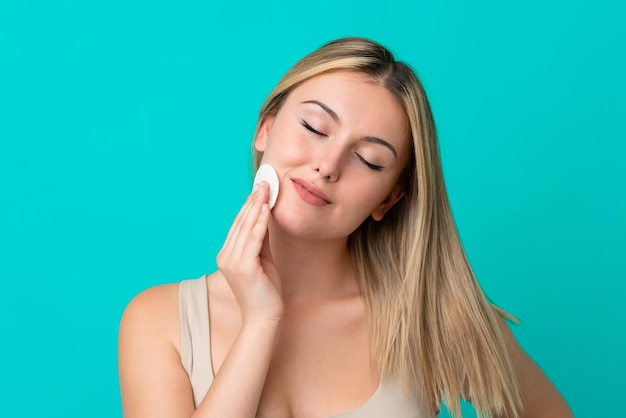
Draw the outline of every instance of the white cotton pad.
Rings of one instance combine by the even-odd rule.
[[[277,174],[275,170],[271,165],[267,164],[262,164],[259,168],[255,176],[253,184],[257,184],[263,181],[267,182],[269,185],[269,194],[268,203],[271,210],[274,206],[278,197],[279,189],[279,182]]]

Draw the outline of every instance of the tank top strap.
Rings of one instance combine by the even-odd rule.
[[[186,280],[179,282],[179,309],[181,332],[181,362],[189,377],[193,391],[194,402],[197,407],[207,392],[213,380],[213,371],[211,357],[209,320],[208,301],[206,275],[196,279]]]

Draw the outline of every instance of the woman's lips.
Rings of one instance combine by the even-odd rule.
[[[332,204],[331,199],[320,189],[315,186],[311,183],[305,180],[297,178],[292,178],[291,180],[294,187],[299,196],[306,202],[315,206],[323,206],[327,205]]]

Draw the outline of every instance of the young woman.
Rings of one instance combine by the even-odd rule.
[[[488,302],[474,277],[459,240],[445,190],[432,115],[423,89],[413,72],[379,44],[363,39],[351,38],[333,41],[299,61],[281,80],[262,107],[254,140],[254,164],[269,163],[276,169],[281,187],[275,207],[269,210],[267,183],[256,186],[239,212],[217,258],[218,271],[197,279],[150,289],[135,297],[124,312],[119,335],[119,366],[124,417],[211,417],[316,418],[433,417],[443,400],[453,413],[460,413],[459,399],[468,399],[480,413],[495,417],[571,417],[571,411],[549,380],[518,345],[502,318],[506,315]]]

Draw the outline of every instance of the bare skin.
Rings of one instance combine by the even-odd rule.
[[[284,299],[281,310],[267,314],[254,305],[244,315],[228,281],[219,270],[208,278],[213,368],[217,375],[209,392],[198,409],[194,411],[188,379],[180,364],[180,328],[178,322],[178,286],[170,285],[149,289],[134,299],[126,310],[120,330],[120,366],[121,386],[124,399],[124,417],[156,416],[171,417],[253,416],[282,417],[310,416],[328,417],[353,409],[366,401],[374,392],[379,384],[377,376],[370,370],[367,325],[363,303],[355,281],[341,278],[329,279],[346,282],[326,289],[318,288],[313,295],[306,296],[296,291],[290,299]],[[272,299],[274,290],[261,287],[257,300]],[[251,198],[258,207],[267,192],[264,184],[260,195]],[[315,271],[324,278],[324,272],[318,267]]]
[[[194,409],[191,386],[180,360],[180,328],[178,316],[178,285],[157,286],[142,293],[130,302],[121,321],[119,337],[119,367],[124,417],[208,418],[213,417],[325,418],[345,413],[366,402],[377,389],[380,379],[370,362],[366,310],[350,262],[346,238],[368,215],[380,220],[402,195],[397,183],[409,153],[405,114],[385,88],[372,83],[357,74],[341,72],[314,77],[293,91],[277,115],[264,121],[254,146],[264,154],[264,160],[275,166],[281,180],[281,193],[271,215],[267,203],[268,191],[265,183],[252,192],[237,216],[217,258],[219,270],[207,278],[214,381],[198,408]],[[523,417],[571,417],[568,406],[545,375],[523,351],[503,322],[504,334],[521,382],[526,407]],[[324,199],[303,192],[299,182],[322,192]],[[311,99],[332,107],[336,119]],[[387,146],[372,139],[383,138]],[[383,168],[372,170],[372,164]]]

